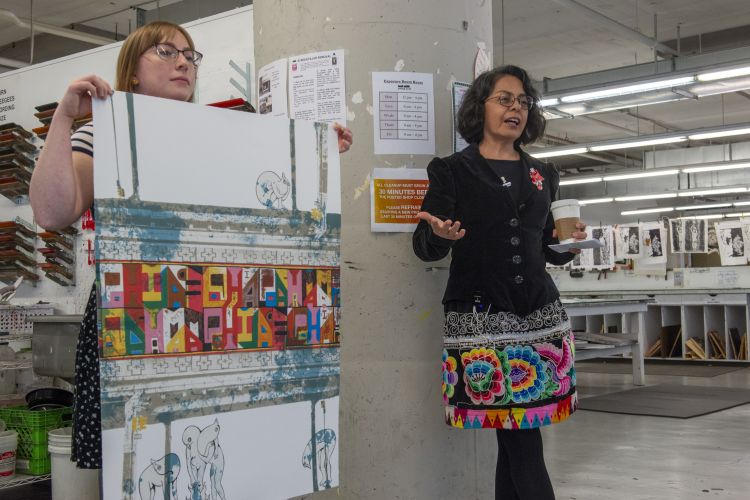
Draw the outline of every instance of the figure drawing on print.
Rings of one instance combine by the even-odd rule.
[[[719,253],[719,244],[718,240],[716,227],[711,224],[707,231],[707,253],[711,254],[712,253]]]
[[[303,467],[310,469],[313,475],[314,492],[320,489],[330,489],[332,485],[332,466],[333,462],[332,457],[336,445],[337,437],[334,429],[327,428],[325,422],[326,406],[325,401],[321,401],[321,406],[323,413],[323,428],[315,433],[313,437],[308,442],[303,452],[302,463]]]
[[[139,480],[138,489],[141,500],[154,500],[158,498],[177,498],[177,493],[175,483],[180,471],[181,465],[179,456],[172,452],[157,460],[151,459],[151,463],[141,474]],[[161,490],[157,497],[157,489]]]
[[[217,418],[213,423],[201,429],[193,425],[187,427],[183,433],[182,440],[186,447],[185,452],[187,461],[186,465],[190,480],[188,500],[226,500],[222,482],[225,465],[223,452],[218,440],[220,428]],[[209,489],[204,483],[205,468],[209,468],[210,497],[208,493]]]
[[[592,249],[592,255],[593,267],[599,269],[608,269],[612,268],[614,261],[613,234],[613,230],[612,226],[591,227],[592,238],[597,240],[601,243],[601,247]]]
[[[313,470],[313,452],[315,455],[315,462],[317,466],[317,479],[320,487],[324,489],[330,489],[332,482],[331,468],[332,462],[331,457],[336,445],[336,434],[334,430],[329,428],[325,428],[315,433],[315,451],[313,451],[313,440],[308,441],[303,454],[302,465],[306,468]]]
[[[685,222],[685,228],[684,233],[685,243],[684,247],[686,252],[697,252],[704,253],[706,250],[706,220],[702,219],[688,219],[683,221]]]
[[[659,257],[663,256],[663,251],[661,237],[661,230],[657,228],[658,229],[650,229],[648,233],[650,241],[650,248],[651,252],[650,257]]]
[[[264,171],[259,176],[256,182],[256,195],[260,203],[267,208],[284,209],[283,202],[290,196],[290,183],[283,172],[280,177],[276,172],[268,171]]]
[[[633,225],[631,226],[622,226],[620,229],[620,233],[624,250],[624,258],[636,258],[640,256],[640,250],[639,225]]]
[[[680,219],[670,219],[669,222],[670,227],[670,231],[671,251],[674,253],[678,253],[683,252],[684,248],[684,221]]]

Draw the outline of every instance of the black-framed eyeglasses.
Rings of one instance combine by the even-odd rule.
[[[522,95],[516,97],[509,93],[505,92],[501,92],[493,96],[488,97],[485,101],[493,101],[505,107],[510,108],[516,100],[522,109],[527,110],[531,109],[535,104],[535,100],[532,96]]]
[[[191,63],[196,67],[200,65],[203,55],[203,54],[195,50],[189,49],[181,50],[168,43],[155,43],[153,46],[158,56],[163,60],[176,61],[180,53],[184,56],[187,61]]]

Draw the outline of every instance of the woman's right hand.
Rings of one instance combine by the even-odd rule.
[[[459,221],[453,222],[449,219],[443,221],[427,212],[422,211],[417,214],[418,218],[427,222],[430,226],[434,234],[442,238],[450,240],[458,240],[464,237],[466,233],[466,229],[461,229],[461,224]]]
[[[88,75],[72,82],[68,87],[56,110],[56,114],[60,113],[64,116],[72,120],[90,114],[92,109],[91,100],[92,96],[104,98],[112,93],[112,88],[106,81],[95,75]]]

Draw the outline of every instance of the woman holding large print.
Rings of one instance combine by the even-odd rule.
[[[70,83],[54,114],[42,153],[38,160],[31,179],[30,198],[36,222],[42,227],[52,230],[63,228],[75,222],[94,202],[93,182],[93,125],[89,122],[70,135],[75,118],[91,113],[91,97],[106,98],[112,93],[111,85],[96,75],[90,75]],[[195,47],[189,33],[178,25],[167,22],[153,22],[142,27],[130,34],[123,44],[118,57],[116,72],[116,90],[182,101],[192,101],[195,88],[198,68],[203,56]],[[79,335],[76,357],[72,458],[81,469],[101,468],[101,420],[96,290],[94,286],[89,297]],[[340,152],[347,151],[352,143],[351,130],[336,124]]]
[[[495,428],[499,447],[495,481],[496,499],[552,500],[555,496],[544,462],[540,427],[566,419],[577,407],[572,337],[569,320],[560,302],[558,290],[545,268],[545,261],[559,266],[573,259],[573,252],[557,253],[547,247],[557,242],[550,205],[556,198],[560,178],[554,167],[531,158],[520,146],[532,143],[544,133],[545,121],[537,103],[538,95],[524,69],[505,65],[480,75],[466,92],[458,116],[458,130],[470,146],[450,157],[433,159],[427,168],[430,184],[413,238],[414,252],[424,261],[435,261],[452,253],[449,279],[443,299],[445,313],[443,363],[443,396],[447,424],[466,429]],[[585,226],[579,222],[574,238],[585,238]]]

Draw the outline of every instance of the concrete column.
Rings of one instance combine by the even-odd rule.
[[[345,49],[348,125],[354,133],[354,147],[342,157],[342,290],[343,296],[340,435],[339,440],[341,491],[317,493],[313,498],[386,499],[492,498],[497,440],[493,431],[451,430],[444,423],[441,390],[442,313],[441,298],[447,276],[447,261],[428,266],[413,255],[410,234],[371,234],[368,177],[374,167],[426,167],[431,156],[374,155],[371,71],[429,72],[434,74],[437,155],[452,154],[451,81],[471,82],[478,43],[492,49],[491,0],[373,0],[258,0],[254,1],[255,61],[258,68],[276,59],[314,51]]]

